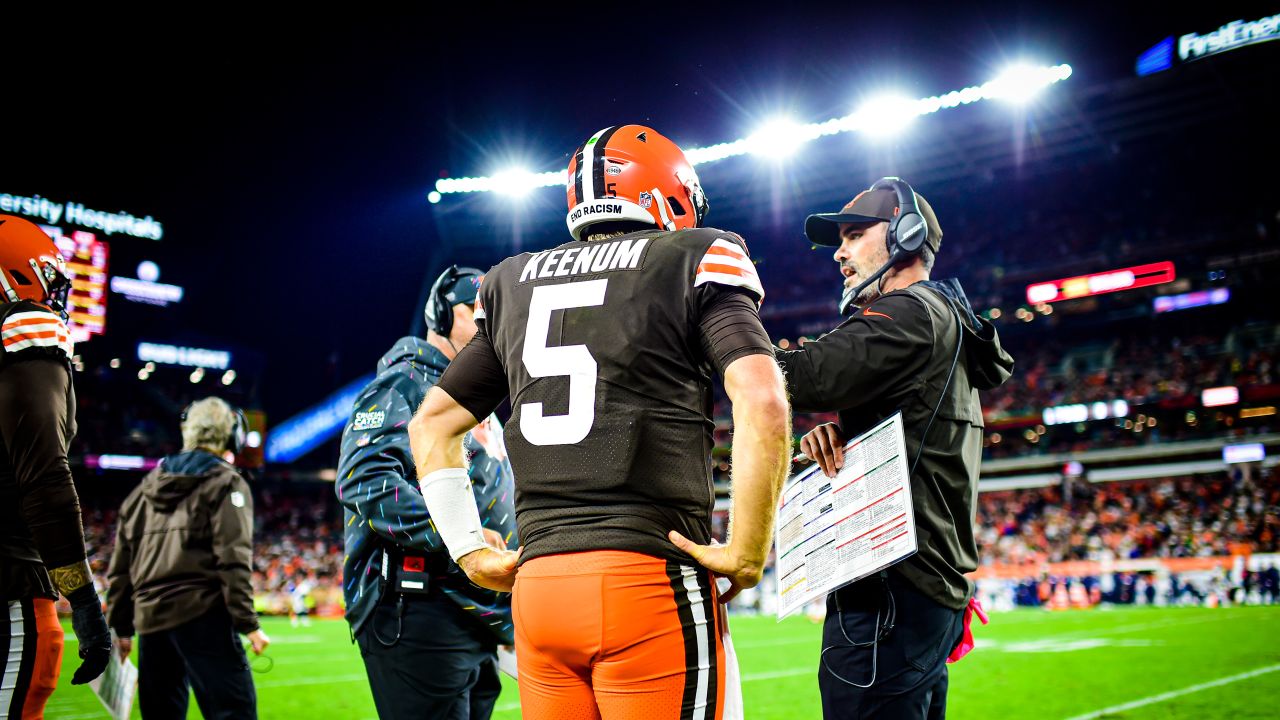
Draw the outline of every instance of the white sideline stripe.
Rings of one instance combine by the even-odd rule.
[[[1250,671],[1208,682],[1190,686],[1180,689],[1143,698],[1127,703],[1106,708],[1070,718],[1069,720],[1092,720],[1116,713],[1130,710],[1166,701],[1174,698],[1256,677],[1273,672],[1280,671],[1280,664],[1275,664]]]

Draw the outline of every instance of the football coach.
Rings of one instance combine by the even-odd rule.
[[[994,388],[1009,378],[1014,361],[1002,348],[994,327],[976,316],[956,279],[933,281],[929,276],[943,235],[931,206],[900,178],[882,178],[835,213],[809,215],[804,227],[811,243],[835,248],[834,258],[846,280],[840,311],[848,317],[829,333],[792,351],[776,350],[795,412],[838,412],[838,422],[821,425],[802,438],[801,450],[831,477],[843,466],[843,443],[899,411],[902,415],[919,552],[878,574],[829,592],[818,675],[825,718],[944,718],[948,678],[945,663],[966,629],[973,585],[964,575],[978,567],[974,522],[984,423],[977,391]]]

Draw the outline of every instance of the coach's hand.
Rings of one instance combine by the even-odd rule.
[[[731,589],[719,595],[719,602],[728,603],[743,589],[753,587],[759,583],[763,575],[765,559],[748,558],[731,545],[723,545],[714,540],[708,545],[701,545],[689,540],[674,530],[669,532],[669,538],[673,544],[691,556],[698,564],[731,582]]]
[[[834,477],[843,466],[844,454],[843,450],[844,440],[839,427],[834,423],[826,423],[816,427],[802,438],[800,445],[801,450],[809,459],[817,461],[824,474],[828,477]]]
[[[515,581],[521,548],[514,551],[483,548],[471,552],[459,558],[458,563],[473,583],[481,587],[502,592],[511,592]]]
[[[271,642],[270,638],[260,629],[247,633],[247,638],[250,642],[251,650],[256,656],[260,656],[264,652]]]
[[[99,598],[92,585],[85,585],[66,596],[72,608],[72,626],[78,641],[78,653],[82,662],[74,673],[71,681],[73,685],[85,684],[101,675],[106,669],[112,650],[112,641]]]

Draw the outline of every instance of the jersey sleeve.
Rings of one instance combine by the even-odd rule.
[[[758,303],[762,301],[765,293],[760,279],[742,238],[732,232],[716,231],[716,235],[697,262],[693,283],[695,289],[705,286],[716,285],[740,289],[747,292]]]
[[[478,322],[478,328],[474,337],[458,354],[445,371],[437,385],[475,417],[479,423],[489,416],[508,395],[507,375],[490,341],[486,326]]]
[[[0,327],[0,343],[5,357],[45,355],[61,359],[73,357],[73,346],[69,329],[60,317],[42,306],[28,302],[18,307],[6,317]]]
[[[733,361],[751,354],[772,354],[773,347],[768,336],[761,323],[755,298],[744,290],[713,285],[708,288],[701,301],[699,312],[699,324],[703,351],[721,376]]]

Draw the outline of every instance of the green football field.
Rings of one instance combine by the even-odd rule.
[[[951,669],[950,718],[1277,718],[1280,712],[1280,606],[1221,609],[1149,608],[1060,612],[1022,611],[993,615],[991,625],[976,629],[979,649]],[[265,629],[275,642],[268,652],[275,664],[269,672],[256,674],[260,717],[315,720],[375,718],[375,712],[357,649],[348,643],[346,623],[329,621],[294,629],[285,620],[267,619]],[[731,621],[744,679],[744,697],[748,718],[820,718],[816,673],[820,626],[800,617],[779,624],[769,618],[738,616]],[[108,717],[87,688],[69,686],[76,644],[71,641],[58,692],[52,697],[46,717],[53,719]],[[517,684],[508,680],[494,718],[519,718]],[[189,717],[200,717],[193,700]]]

